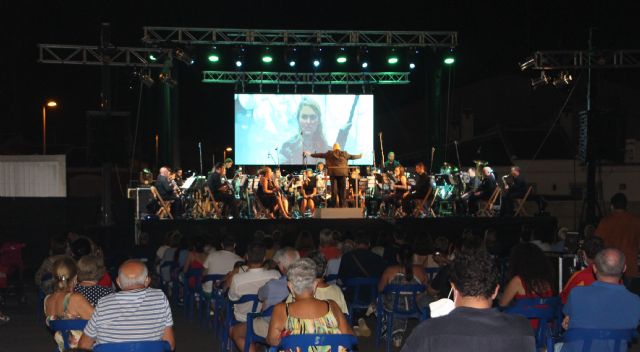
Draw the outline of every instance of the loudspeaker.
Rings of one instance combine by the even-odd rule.
[[[321,219],[362,219],[364,215],[363,214],[363,210],[360,208],[316,208],[314,214],[314,218]]]
[[[138,220],[144,219],[142,218],[150,212],[147,209],[148,204],[152,202],[153,198],[150,188],[128,188],[128,198],[133,200],[135,203],[135,218]]]

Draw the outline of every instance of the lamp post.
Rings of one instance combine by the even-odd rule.
[[[226,158],[227,152],[231,152],[234,150],[230,147],[226,147],[223,153],[223,163],[226,163]]]
[[[42,120],[43,124],[42,128],[43,128],[42,132],[43,136],[43,155],[46,155],[46,113],[47,107],[52,108],[58,107],[57,106],[57,102],[52,100],[50,100],[44,104],[42,108]]]

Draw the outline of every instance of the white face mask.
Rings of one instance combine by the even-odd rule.
[[[452,292],[453,288],[452,287],[449,293],[448,298],[443,298],[429,304],[431,318],[441,317],[449,314],[455,307],[454,301],[450,299]]]

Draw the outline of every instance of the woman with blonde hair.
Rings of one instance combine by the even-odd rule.
[[[77,282],[77,270],[76,263],[71,259],[66,257],[58,260],[53,265],[52,272],[55,282],[55,291],[51,294],[45,297],[44,304],[44,309],[47,326],[51,320],[59,320],[80,319],[89,320],[93,312],[93,307],[82,294],[73,292]],[[82,331],[71,331],[69,335],[69,345],[73,348],[75,348],[82,334]],[[58,332],[53,336],[61,352],[64,350],[64,342],[60,333]]]

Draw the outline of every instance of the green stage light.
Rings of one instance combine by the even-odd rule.
[[[337,62],[342,64],[347,62],[347,57],[343,55],[339,56],[338,56],[336,60]]]
[[[262,58],[262,62],[265,63],[271,63],[273,61],[273,57],[270,55],[264,55]]]
[[[157,57],[155,55],[151,54],[149,54],[149,59],[152,61],[157,61]]]
[[[211,54],[208,56],[208,60],[211,62],[219,62],[220,58],[217,54]]]
[[[443,64],[452,65],[454,62],[455,64],[455,58],[452,56],[446,56],[443,61],[445,63]]]
[[[397,56],[390,56],[387,61],[388,61],[389,64],[397,64],[399,60]]]

